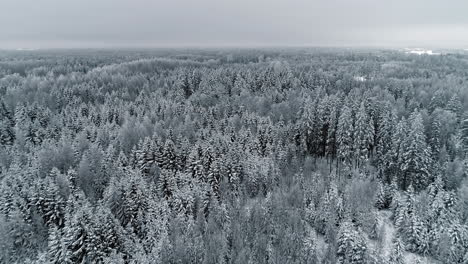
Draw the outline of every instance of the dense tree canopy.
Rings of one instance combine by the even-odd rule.
[[[397,51],[319,49],[253,50],[225,50],[48,51],[2,52],[0,56],[0,247],[0,263],[408,263],[417,258],[445,263],[468,263],[468,183],[467,177],[468,123],[468,57],[456,53],[433,56],[410,55]]]

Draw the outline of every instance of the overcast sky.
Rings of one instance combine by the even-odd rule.
[[[138,47],[197,46],[369,46],[402,47],[408,46],[468,48],[468,0],[267,0],[83,0],[0,0],[0,48]]]

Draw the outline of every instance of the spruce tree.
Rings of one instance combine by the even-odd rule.
[[[403,162],[403,155],[406,151],[407,146],[405,145],[406,139],[408,133],[408,129],[406,119],[402,118],[398,123],[396,127],[395,133],[393,134],[392,141],[392,147],[387,156],[390,160],[389,169],[393,176],[397,178],[400,186],[406,185],[407,183],[403,183],[404,178],[402,174],[401,169]]]
[[[367,114],[366,109],[363,101],[356,115],[356,121],[354,127],[354,145],[353,149],[356,156],[356,163],[358,167],[367,160],[369,156],[369,152],[371,145],[373,142],[374,134],[373,136],[374,130],[373,123],[369,118]]]
[[[389,202],[387,191],[383,183],[379,180],[377,183],[377,189],[376,193],[375,204],[376,208],[380,210],[385,209],[387,209],[390,205],[391,199]]]
[[[344,222],[340,227],[338,234],[337,247],[337,263],[344,264],[350,263],[355,264],[366,263],[366,253],[367,249],[365,241],[361,235],[350,222]]]
[[[410,116],[409,121],[411,129],[409,131],[407,136],[404,141],[405,148],[402,154],[402,160],[401,169],[403,173],[402,177],[402,186],[404,190],[410,183],[417,189],[424,189],[429,183],[429,174],[431,158],[430,157],[429,149],[426,142],[426,137],[424,131],[424,127],[421,115],[416,109]]]
[[[353,153],[353,133],[354,129],[353,125],[353,121],[350,108],[346,106],[344,106],[338,121],[338,126],[336,135],[337,139],[338,147],[338,158],[346,164],[350,165],[352,161]]]
[[[48,254],[47,252],[49,262],[54,264],[67,263],[70,261],[67,258],[67,249],[64,241],[63,234],[63,230],[58,228],[55,224],[49,228],[48,247]]]
[[[450,99],[448,103],[447,104],[446,109],[456,114],[458,121],[461,117],[462,111],[462,104],[458,95],[456,94],[454,94]]]
[[[67,212],[66,220],[66,224],[64,228],[64,237],[66,248],[66,252],[65,257],[68,263],[85,263],[91,261],[89,255],[94,248],[90,248],[91,242],[95,234],[92,233],[91,224],[91,210],[88,204],[83,204],[85,205],[71,212]]]
[[[15,124],[13,116],[9,110],[6,107],[2,99],[0,99],[0,145],[12,145],[15,139],[15,133],[14,128]]]
[[[377,164],[379,169],[381,173],[385,173],[387,183],[389,183],[389,180],[392,173],[391,168],[393,158],[392,155],[392,142],[393,138],[396,128],[396,114],[387,106],[382,115],[377,136],[377,144],[376,148]]]
[[[307,229],[307,231],[304,236],[303,238],[303,242],[301,254],[301,263],[319,263],[317,252],[317,237],[314,229]]]
[[[440,152],[442,143],[441,134],[441,124],[437,117],[435,117],[431,125],[431,133],[429,141],[429,145],[431,150],[431,155],[433,159],[437,161],[439,157]]]
[[[463,142],[465,154],[466,153],[468,152],[468,115],[465,115],[465,117],[463,121],[462,122],[461,127],[462,125],[461,132],[462,142]]]
[[[327,137],[326,146],[326,154],[329,158],[333,159],[336,157],[337,147],[336,137],[338,122],[338,111],[337,107],[332,107],[330,113],[328,122],[329,126]]]
[[[406,263],[404,259],[404,253],[405,249],[404,245],[402,241],[398,235],[396,235],[393,240],[392,243],[392,250],[390,254],[389,261],[392,264],[404,264]]]

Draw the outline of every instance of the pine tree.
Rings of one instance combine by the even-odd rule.
[[[403,117],[398,123],[394,134],[392,138],[392,147],[387,156],[390,161],[389,167],[390,173],[397,177],[399,185],[401,186],[403,185],[402,180],[402,176],[401,169],[403,161],[403,155],[406,151],[406,145],[405,145],[408,129],[406,120]]]
[[[156,162],[156,147],[153,140],[149,137],[145,137],[144,141],[140,142],[138,149],[135,153],[136,159],[136,165],[144,174],[148,174],[152,165]]]
[[[318,259],[317,250],[317,237],[314,229],[308,229],[303,239],[303,242],[301,256],[301,263],[319,263]]]
[[[405,262],[403,254],[405,250],[404,244],[403,243],[397,234],[392,241],[393,246],[392,251],[390,254],[389,261],[392,264],[404,264]]]
[[[391,207],[393,211],[393,220],[396,230],[401,231],[403,227],[406,215],[407,209],[407,205],[404,198],[403,198],[401,194],[397,191],[393,197]]]
[[[124,178],[117,179],[113,178],[106,192],[105,199],[112,213],[122,226],[128,229],[138,236],[142,236],[142,228],[141,217],[145,217],[148,207],[152,190],[147,187],[147,183],[144,179],[141,174],[137,172],[133,172],[133,173]]]
[[[249,89],[248,84],[244,78],[244,77],[239,74],[238,74],[235,80],[233,88],[231,92],[232,95],[241,95],[242,92],[246,92],[250,90]]]
[[[63,230],[58,228],[55,224],[49,228],[48,249],[48,258],[49,262],[55,264],[64,263],[68,263],[69,261],[67,258],[67,250],[63,237]]]
[[[174,171],[178,170],[181,166],[180,167],[179,161],[173,141],[169,139],[167,139],[165,143],[164,147],[162,151],[162,154],[159,160],[159,165],[162,169]]]
[[[429,245],[428,232],[427,228],[423,222],[417,214],[413,211],[411,211],[408,217],[407,221],[407,225],[405,228],[406,232],[405,237],[406,237],[405,241],[407,245],[407,249],[413,252],[423,254],[427,254],[429,249]]]
[[[351,263],[353,264],[366,263],[366,254],[367,248],[364,240],[352,224],[348,222],[346,222],[341,225],[338,234],[337,247],[337,263],[344,264]]]
[[[354,127],[354,145],[353,149],[356,156],[356,162],[357,166],[367,161],[369,155],[369,151],[371,146],[373,142],[374,134],[373,136],[374,130],[373,124],[367,115],[365,106],[363,101],[356,115],[356,121]]]
[[[310,97],[306,99],[301,119],[302,136],[304,151],[309,154],[316,154],[316,151],[319,134],[318,129],[319,124],[317,124],[318,119],[316,118],[317,112],[318,99],[314,101]]]
[[[337,147],[336,137],[338,122],[338,111],[337,107],[332,106],[328,122],[329,126],[326,144],[326,153],[328,157],[332,159],[336,157]]]
[[[369,238],[373,239],[377,239],[379,235],[380,222],[379,213],[374,211],[372,214],[373,218],[371,224],[371,226],[369,232]]]
[[[169,199],[173,195],[177,188],[177,184],[175,176],[175,172],[170,171],[166,170],[162,170],[159,177],[158,184],[158,188],[163,198]]]
[[[467,114],[462,122],[461,135],[464,146],[465,153],[468,152],[468,116]]]
[[[437,117],[435,117],[431,125],[431,135],[429,140],[429,144],[431,149],[431,152],[433,159],[437,160],[438,159],[441,148],[441,134],[440,136],[441,130],[441,124]]]
[[[186,171],[194,178],[195,178],[202,181],[206,181],[204,174],[204,168],[202,162],[202,148],[196,144],[192,149],[187,159]]]
[[[203,175],[203,179],[207,182],[208,178],[207,176],[209,171],[212,164],[215,159],[215,156],[213,146],[212,146],[208,144],[203,144],[202,147],[201,163],[204,171]]]
[[[71,212],[67,212],[66,223],[64,230],[64,239],[66,247],[66,253],[65,257],[69,263],[85,263],[88,261],[92,261],[89,258],[90,251],[94,249],[89,247],[90,243],[94,235],[90,226],[91,224],[91,208],[87,204],[82,207],[76,209],[78,210]]]
[[[177,89],[179,89],[183,95],[185,99],[187,99],[194,93],[193,88],[190,84],[189,74],[185,71],[181,71],[179,74],[177,81]]]
[[[120,151],[120,152],[117,158],[116,163],[117,167],[123,171],[126,171],[127,167],[131,166],[130,165],[130,163],[127,157],[124,152]]]
[[[94,210],[94,213],[91,220],[90,228],[94,234],[88,242],[89,243],[88,248],[90,247],[89,258],[94,263],[102,263],[106,257],[110,255],[114,251],[125,253],[126,249],[124,248],[123,229],[118,222],[113,216],[109,209],[99,204]]]
[[[59,190],[57,185],[49,176],[44,179],[38,179],[36,182],[35,189],[33,194],[34,196],[30,198],[30,206],[34,206],[37,210],[43,217],[44,221],[47,225],[57,225],[60,227],[62,227],[64,223],[64,217],[65,203],[60,195]]]
[[[393,179],[390,185],[388,185],[386,189],[387,199],[386,199],[389,203],[389,208],[392,208],[392,205],[394,201],[394,199],[397,199],[398,193],[398,185],[396,179]]]
[[[223,166],[221,160],[217,159],[212,164],[209,171],[208,172],[208,181],[211,186],[214,195],[219,199],[220,199],[220,186],[222,174],[224,173]]]
[[[430,155],[425,136],[423,123],[421,115],[418,111],[414,111],[409,119],[411,127],[404,142],[405,146],[405,150],[402,154],[402,160],[401,169],[403,173],[402,184],[404,190],[410,183],[417,189],[422,189],[426,187],[429,182],[428,175],[429,177],[430,160],[431,162]]]
[[[393,158],[392,156],[392,144],[393,138],[396,128],[396,116],[395,112],[390,110],[390,106],[387,106],[385,111],[382,115],[377,136],[377,144],[376,148],[377,164],[381,172],[384,173],[387,178],[387,183],[389,183],[389,177],[392,173],[391,168]]]
[[[446,255],[441,257],[448,260],[453,263],[459,263],[462,261],[466,251],[467,251],[468,241],[468,230],[467,226],[459,223],[452,223],[447,229],[445,234],[447,238],[448,245],[444,245],[448,251]]]
[[[384,185],[381,181],[378,181],[377,184],[377,191],[376,196],[375,205],[379,210],[386,209],[390,206],[390,202],[392,202],[388,200],[388,196],[387,191]]]
[[[353,121],[350,108],[345,105],[342,110],[341,114],[338,121],[338,126],[336,135],[337,137],[338,148],[337,153],[338,151],[338,157],[346,164],[350,165],[352,160],[353,154],[353,132],[354,130],[353,125]]]
[[[14,128],[15,124],[13,116],[9,110],[7,109],[2,99],[0,99],[0,145],[12,145],[15,139],[15,133]]]
[[[432,112],[437,108],[443,108],[444,104],[443,99],[444,98],[443,91],[444,90],[440,89],[436,91],[431,99],[429,107],[430,112]]]
[[[458,95],[456,94],[454,94],[451,98],[447,104],[446,108],[447,110],[452,112],[455,114],[456,114],[458,121],[461,117],[462,111],[462,104]]]

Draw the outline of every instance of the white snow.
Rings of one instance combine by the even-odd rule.
[[[317,252],[318,259],[324,259],[327,252],[328,243],[325,242],[325,239],[323,235],[317,234],[316,248]]]
[[[16,51],[33,51],[37,49],[29,48],[17,48]]]
[[[392,212],[388,210],[383,210],[378,212],[379,223],[380,223],[383,229],[384,236],[382,239],[382,244],[379,249],[377,249],[378,243],[377,241],[368,239],[368,244],[371,250],[377,250],[381,253],[384,258],[388,260],[393,248],[393,240],[396,231],[394,226],[390,218],[392,214]],[[430,257],[424,257],[420,255],[405,251],[404,253],[405,263],[410,264],[414,264],[419,257],[422,263],[433,264],[438,263]]]
[[[366,77],[362,76],[354,76],[354,80],[356,81],[363,82],[367,80]]]
[[[405,48],[406,52],[404,53],[408,54],[425,55],[440,55],[440,53],[433,52],[433,50],[425,49],[421,48],[417,48],[413,49]]]
[[[390,211],[382,211],[379,217],[383,226],[384,231],[383,246],[382,252],[386,259],[388,259],[392,250],[393,239],[395,235],[395,229],[390,219],[391,213]]]

